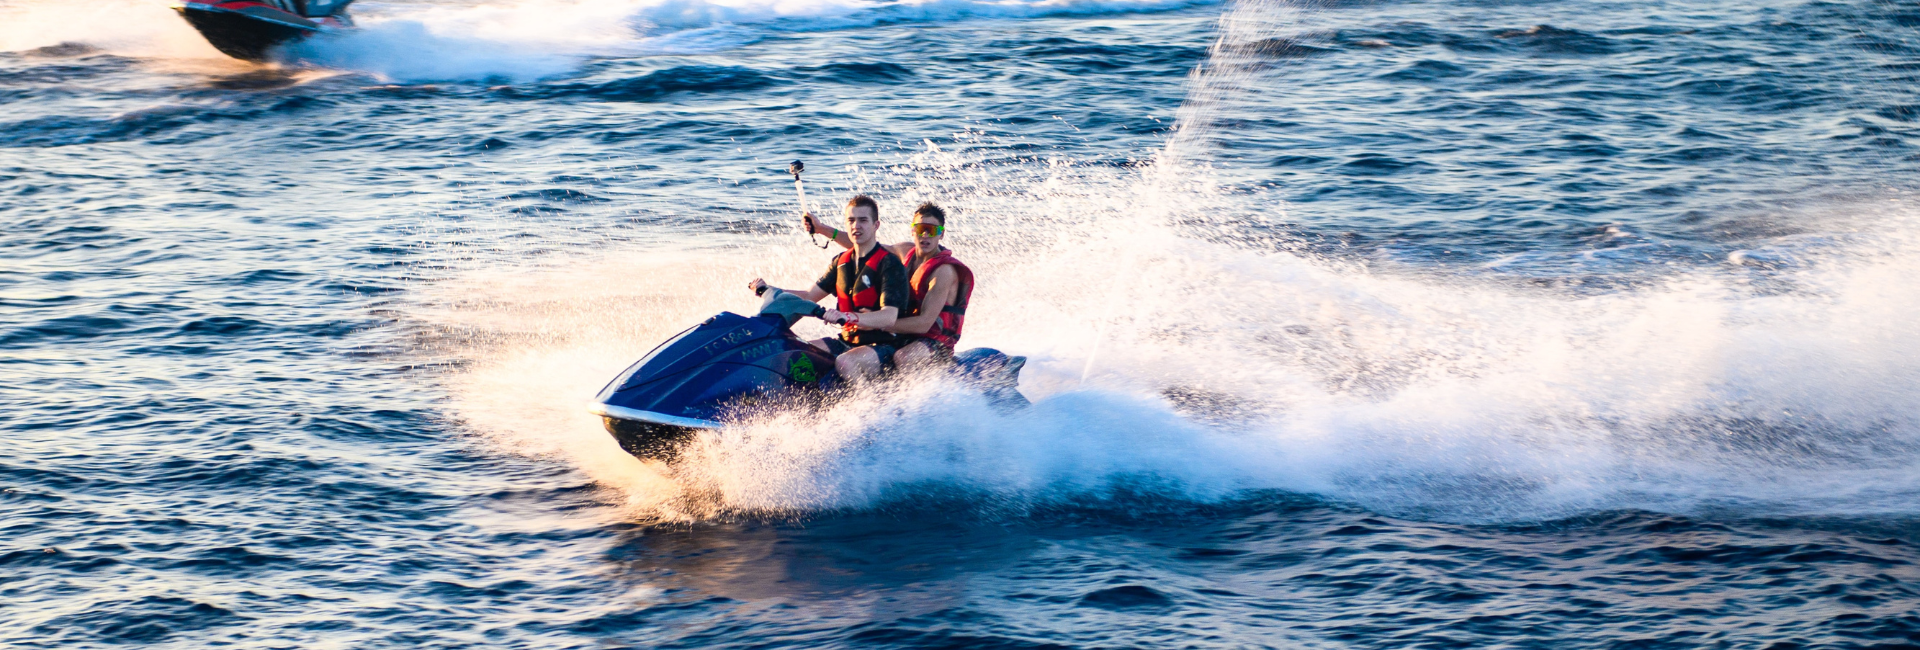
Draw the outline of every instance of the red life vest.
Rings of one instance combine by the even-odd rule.
[[[932,282],[934,272],[941,266],[952,266],[956,272],[959,284],[953,298],[953,304],[942,307],[938,318],[923,336],[945,345],[950,350],[954,349],[962,333],[966,311],[974,284],[974,278],[970,268],[953,256],[950,251],[943,249],[920,263],[913,272],[909,283],[910,293],[907,317],[920,315],[923,307],[922,303]]]
[[[860,278],[866,275],[856,266],[851,274],[843,270],[838,274],[836,285],[837,310],[851,314],[881,309],[881,294],[878,286],[872,283],[851,293],[849,284],[858,284]],[[876,245],[876,251],[863,266],[876,278],[880,277],[882,262],[894,255],[884,246]],[[857,247],[844,252],[836,261],[836,267],[844,269],[855,264]],[[850,341],[860,329],[852,325],[844,325],[842,338]]]

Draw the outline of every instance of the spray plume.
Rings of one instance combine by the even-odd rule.
[[[1920,511],[1920,339],[1913,328],[1920,289],[1900,280],[1920,271],[1920,232],[1903,203],[1844,207],[1882,225],[1877,234],[1755,252],[1805,261],[1791,268],[1705,267],[1634,288],[1589,293],[1413,270],[1390,271],[1233,240],[1230,233],[1271,228],[1281,206],[1264,194],[1217,186],[1201,161],[1213,117],[1251,82],[1245,44],[1304,46],[1297,4],[1233,8],[1163,157],[1126,170],[1044,158],[1008,163],[933,142],[883,169],[856,169],[847,188],[905,206],[929,199],[959,210],[952,244],[980,275],[966,341],[1031,357],[1023,388],[1037,403],[1027,413],[997,414],[936,378],[907,378],[817,412],[770,412],[703,439],[674,473],[626,457],[581,406],[609,376],[671,333],[723,309],[751,309],[747,278],[812,278],[824,261],[786,236],[732,238],[711,250],[587,256],[473,270],[422,293],[415,314],[436,338],[430,348],[462,362],[446,379],[457,415],[492,445],[566,459],[621,494],[637,517],[684,520],[750,514],[795,515],[944,495],[1002,513],[1062,499],[1138,497],[1209,501],[1263,489],[1306,492],[1394,514],[1462,521],[1535,520],[1624,507],[1686,513],[1718,508],[1770,514]]]

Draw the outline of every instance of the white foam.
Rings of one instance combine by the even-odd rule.
[[[916,0],[881,2],[869,0],[523,0],[460,6],[432,4],[372,3],[360,6],[362,32],[298,48],[294,56],[307,62],[366,71],[401,80],[469,79],[491,77],[527,80],[563,74],[587,57],[701,54],[723,51],[756,42],[769,32],[798,32],[854,28],[901,22],[943,22],[973,19],[1018,18],[1160,11],[1207,3],[1214,0]]]
[[[1067,165],[992,169],[932,150],[868,176],[865,187],[890,207],[934,197],[959,210],[952,242],[981,276],[966,341],[1032,357],[1022,389],[1038,402],[1030,412],[999,414],[937,380],[908,381],[817,413],[770,413],[705,440],[674,480],[625,456],[581,404],[627,363],[675,332],[717,311],[754,308],[743,283],[757,275],[789,282],[811,277],[820,261],[788,239],[746,239],[729,249],[680,253],[638,249],[472,271],[422,297],[460,296],[420,315],[468,365],[448,378],[458,412],[489,442],[566,459],[625,493],[639,512],[668,517],[869,507],[920,489],[960,490],[992,504],[1012,506],[1102,494],[1119,486],[1151,485],[1177,498],[1211,500],[1258,488],[1310,492],[1384,511],[1463,520],[1535,519],[1624,506],[1682,512],[1731,507],[1773,512],[1920,512],[1920,327],[1920,289],[1900,279],[1920,272],[1920,231],[1900,208],[1876,208],[1883,235],[1799,251],[1807,266],[1786,273],[1725,264],[1682,274],[1657,287],[1590,295],[1402,271],[1385,272],[1280,252],[1251,251],[1170,223],[1252,223],[1260,207],[1195,182],[1168,188],[1136,172]]]
[[[537,44],[517,43],[435,34],[423,23],[411,21],[373,22],[358,30],[311,39],[287,47],[282,54],[283,59],[294,63],[369,73],[386,80],[407,81],[500,79],[522,81],[564,74],[576,68],[583,56],[557,52]]]
[[[638,514],[667,518],[872,507],[928,489],[960,492],[998,508],[1150,489],[1176,499],[1215,500],[1262,488],[1311,493],[1387,512],[1464,521],[1535,520],[1624,507],[1686,513],[1730,509],[1767,515],[1920,512],[1920,298],[1920,207],[1896,202],[1841,206],[1808,221],[1853,232],[1778,244],[1764,257],[1794,264],[1729,264],[1668,272],[1662,284],[1595,293],[1503,281],[1492,268],[1482,276],[1370,267],[1237,240],[1285,217],[1283,204],[1214,187],[1203,157],[1209,98],[1246,80],[1198,78],[1171,155],[1144,169],[1121,170],[1060,160],[990,164],[931,145],[884,168],[861,170],[846,189],[877,195],[884,207],[936,200],[957,212],[949,242],[979,275],[965,342],[1031,357],[1021,389],[1037,401],[1031,411],[999,414],[935,379],[912,379],[841,402],[828,411],[769,413],[703,439],[674,477],[626,457],[580,404],[629,361],[672,333],[721,309],[751,310],[747,279],[807,280],[824,258],[786,238],[743,237],[722,251],[666,252],[647,247],[477,269],[422,293],[418,317],[445,353],[466,363],[447,378],[456,410],[483,439],[506,448],[563,458],[623,493]]]

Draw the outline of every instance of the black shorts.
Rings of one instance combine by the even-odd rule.
[[[891,369],[894,365],[894,356],[897,350],[896,346],[881,344],[868,344],[860,347],[872,348],[878,356],[884,369]],[[824,339],[830,355],[837,357],[856,348],[837,338]]]

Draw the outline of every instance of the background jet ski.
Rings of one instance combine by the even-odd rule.
[[[353,24],[345,9],[354,0],[209,0],[183,2],[173,7],[219,51],[235,58],[251,61],[264,61],[273,47],[302,40],[313,35],[352,28]]]
[[[667,341],[621,373],[600,392],[588,410],[602,417],[606,428],[626,451],[640,459],[673,462],[682,446],[699,430],[719,428],[728,416],[755,405],[803,403],[842,385],[833,358],[799,338],[789,328],[802,317],[822,315],[824,308],[795,295],[771,290],[763,307],[754,318],[723,312]],[[956,354],[952,368],[956,375],[1001,407],[1024,407],[1029,403],[1017,390],[1018,374],[1026,358],[1009,357],[993,349],[975,348]]]

